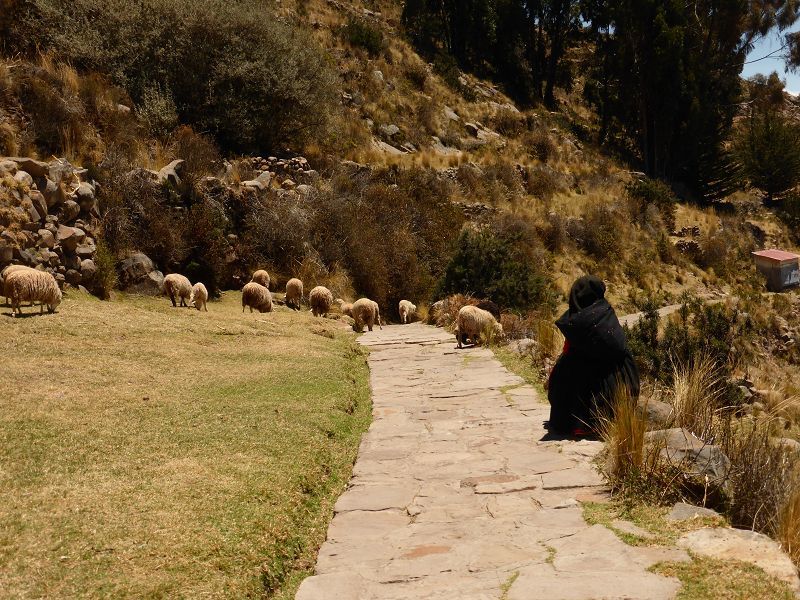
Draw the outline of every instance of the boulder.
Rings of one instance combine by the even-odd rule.
[[[695,506],[682,502],[678,502],[673,507],[666,517],[666,520],[671,521],[679,521],[690,520],[698,518],[721,518],[718,512],[708,508]]]
[[[44,177],[49,174],[50,166],[47,162],[39,161],[30,158],[10,157],[6,160],[16,163],[18,170],[25,171],[33,177]]]
[[[44,222],[48,214],[48,207],[45,200],[44,196],[36,189],[34,189],[29,192],[29,197],[35,208],[38,214],[40,222]]]
[[[31,175],[25,171],[21,170],[16,172],[13,178],[20,184],[24,185],[28,187],[33,187],[33,179]]]
[[[69,269],[65,274],[65,281],[69,284],[73,286],[79,285],[82,281],[82,276],[80,272],[74,269]]]
[[[63,257],[63,263],[66,269],[80,270],[81,263],[81,259],[77,256],[73,254],[71,254]]]
[[[75,253],[80,259],[88,259],[93,257],[96,251],[96,247],[94,242],[90,239],[87,238],[86,243],[80,245],[76,248]]]
[[[60,216],[60,221],[63,223],[69,223],[76,219],[80,212],[80,208],[79,204],[75,201],[70,199],[65,201],[61,207]]]
[[[400,130],[397,126],[393,124],[383,125],[379,128],[382,134],[388,137],[392,137],[398,134]]]
[[[161,293],[164,276],[160,271],[156,270],[152,260],[143,253],[137,252],[132,254],[118,263],[117,267],[121,289],[137,293],[157,295]]]
[[[727,528],[704,528],[684,534],[678,541],[678,546],[686,549],[699,555],[725,561],[735,560],[756,565],[770,575],[787,583],[796,594],[800,593],[800,581],[796,568],[789,557],[781,549],[779,544],[765,535],[756,532]]]
[[[22,264],[27,265],[25,266],[35,267],[39,264],[40,258],[37,254],[30,250],[24,249],[15,248],[13,253],[16,260]]]
[[[268,171],[264,171],[256,177],[255,181],[257,181],[261,183],[264,189],[268,189],[270,186],[273,177],[272,173]]]
[[[47,229],[39,229],[37,233],[40,239],[39,244],[50,249],[54,247],[56,242],[55,237],[52,232]]]
[[[7,175],[13,176],[17,172],[18,168],[17,163],[8,159],[4,159],[0,161],[0,177]]]
[[[162,184],[168,184],[174,186],[180,185],[182,176],[185,169],[185,161],[181,159],[176,159],[158,171],[158,181]]]
[[[659,427],[667,427],[673,422],[674,416],[673,409],[671,405],[665,402],[653,399],[640,398],[638,405],[638,410],[640,414],[647,422]]]
[[[97,272],[97,267],[94,261],[90,259],[83,259],[80,264],[80,271],[82,276],[84,280],[89,280],[93,279]]]
[[[90,183],[82,182],[74,193],[74,197],[82,212],[89,213],[94,209],[96,204],[95,189]]]
[[[41,192],[44,198],[48,208],[52,208],[61,204],[65,199],[62,189],[54,182],[47,177],[37,178],[36,183],[37,187]]]
[[[22,213],[28,222],[36,223],[42,220],[37,209],[35,207],[31,199],[27,197],[22,200],[19,208],[21,209]]]
[[[85,232],[78,228],[60,225],[57,232],[56,237],[59,243],[64,250],[69,253],[73,253],[77,249],[78,245],[86,238]]]
[[[715,492],[725,493],[726,481],[731,467],[730,460],[718,446],[704,442],[685,429],[680,428],[653,431],[645,433],[645,443],[649,445],[656,444],[662,459],[679,469],[685,474],[685,483],[690,487],[696,487],[711,494]]]
[[[291,179],[286,178],[281,184],[281,187],[286,190],[293,190],[296,186],[297,184]]]

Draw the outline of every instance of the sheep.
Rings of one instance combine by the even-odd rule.
[[[317,286],[311,290],[309,297],[309,301],[311,305],[311,309],[314,316],[324,316],[329,312],[333,303],[333,296],[330,290],[323,286]]]
[[[171,300],[173,307],[177,307],[176,300],[176,295],[179,298],[181,307],[188,307],[192,292],[192,285],[188,278],[182,275],[175,273],[171,273],[164,278],[163,285],[163,289],[165,293]]]
[[[261,269],[254,272],[252,276],[251,281],[259,284],[269,289],[270,279],[270,274],[265,270]]]
[[[401,318],[401,322],[404,324],[409,323],[410,317],[416,313],[417,309],[416,305],[407,300],[401,300],[399,303],[399,313]]]
[[[468,338],[476,342],[482,336],[490,332],[496,335],[502,335],[503,332],[502,325],[496,321],[493,315],[489,312],[471,305],[467,305],[462,307],[459,311],[457,318],[456,338],[458,343],[457,348],[463,348],[462,343]]]
[[[475,305],[479,308],[485,310],[489,312],[494,316],[496,320],[500,321],[501,316],[501,312],[499,306],[495,302],[485,299],[480,301]]]
[[[4,286],[4,282],[7,276],[14,272],[26,270],[35,270],[30,267],[23,265],[17,265],[10,265],[4,268],[0,274],[0,290],[2,290]],[[4,304],[8,305],[9,301],[6,295]]]
[[[192,291],[190,299],[190,305],[195,307],[198,311],[203,310],[208,313],[207,304],[208,292],[203,283],[199,282],[192,287]]]
[[[297,278],[292,278],[286,283],[285,304],[291,308],[298,310],[300,309],[303,296],[303,284],[301,280]]]
[[[254,308],[262,313],[268,312],[272,312],[272,297],[270,291],[264,286],[255,282],[249,282],[242,288],[242,305],[244,313],[247,306],[252,314]]]
[[[340,312],[345,315],[352,317],[352,310],[353,304],[346,301],[338,297],[335,302],[339,304]]]
[[[24,301],[40,302],[40,314],[44,313],[44,304],[47,304],[48,312],[53,313],[62,300],[62,293],[54,277],[49,273],[32,269],[14,271],[5,277],[4,284],[4,295],[11,299],[12,317],[22,313],[20,304]]]
[[[370,332],[376,322],[381,330],[382,328],[380,318],[379,308],[377,303],[367,298],[361,298],[352,304],[352,316],[354,320],[354,330],[359,332],[363,330],[365,324]]]

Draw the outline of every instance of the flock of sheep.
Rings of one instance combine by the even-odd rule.
[[[11,304],[13,317],[21,313],[22,302],[39,303],[42,314],[46,305],[51,314],[62,301],[62,293],[54,277],[49,273],[20,265],[12,265],[5,268],[0,275],[0,281],[4,294]],[[331,311],[334,302],[338,302],[341,313],[350,316],[354,321],[354,330],[361,332],[365,325],[370,332],[376,324],[382,329],[379,305],[369,298],[362,298],[351,304],[341,299],[335,300],[330,290],[323,286],[317,286],[309,292],[308,301],[314,316],[324,316]],[[483,335],[502,335],[502,327],[491,312],[475,306],[468,305],[460,308],[456,322],[456,336],[459,349],[468,338],[476,343]],[[173,306],[191,307],[207,312],[208,292],[204,284],[199,282],[193,285],[187,277],[173,272],[164,278],[163,291],[170,299]],[[264,313],[273,311],[272,295],[269,289],[270,277],[267,271],[258,269],[242,290],[242,312],[247,308]],[[286,282],[285,305],[299,311],[303,298],[303,281],[293,278]],[[398,307],[402,324],[409,323],[417,311],[417,306],[407,300],[401,300]]]

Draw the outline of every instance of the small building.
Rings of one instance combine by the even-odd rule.
[[[757,270],[767,278],[767,290],[777,292],[793,286],[800,285],[800,255],[775,249],[752,252]]]

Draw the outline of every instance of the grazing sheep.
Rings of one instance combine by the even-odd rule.
[[[29,267],[22,265],[10,265],[4,268],[0,274],[0,290],[3,290],[4,286],[4,282],[7,276],[14,272],[28,270],[36,270]],[[8,298],[6,295],[5,299],[4,304],[8,306]]]
[[[407,300],[401,300],[399,303],[399,313],[401,318],[401,322],[405,324],[409,322],[410,317],[416,313],[417,309],[416,305]]]
[[[259,284],[269,289],[270,279],[269,273],[265,270],[256,270],[253,274],[251,281]]]
[[[285,302],[287,306],[296,310],[300,310],[303,296],[303,284],[301,280],[296,278],[291,278],[286,284]]]
[[[247,306],[252,314],[254,308],[262,313],[268,312],[272,312],[272,297],[270,291],[263,285],[253,282],[249,282],[242,288],[242,305],[244,313]]]
[[[194,306],[198,311],[203,310],[208,313],[207,304],[208,292],[203,283],[199,282],[192,287],[192,291],[190,299],[190,305]]]
[[[171,300],[173,307],[177,307],[176,300],[176,295],[180,300],[180,306],[188,308],[192,292],[192,285],[187,277],[176,273],[171,273],[164,278],[163,285],[163,289],[165,293]]]
[[[367,298],[362,298],[353,303],[352,309],[352,316],[354,320],[354,331],[361,332],[365,324],[370,332],[376,322],[382,330],[380,319],[379,307],[377,303]]]
[[[331,309],[333,302],[333,296],[330,290],[323,286],[317,286],[310,291],[309,300],[312,312],[314,316],[325,316]]]
[[[339,305],[340,310],[342,314],[352,317],[352,310],[353,304],[346,301],[340,298],[335,300]]]
[[[475,306],[468,305],[460,308],[457,318],[456,338],[458,343],[458,348],[462,348],[462,343],[468,338],[477,343],[478,339],[486,333],[491,332],[497,335],[502,335],[503,331],[501,324],[497,322],[491,313]]]
[[[40,302],[40,314],[44,313],[44,305],[47,304],[48,312],[52,313],[62,300],[62,293],[54,277],[49,273],[32,269],[14,271],[7,275],[4,281],[4,295],[11,299],[12,315],[22,314],[20,303],[24,301],[35,302]]]
[[[478,302],[476,306],[481,309],[491,313],[495,318],[499,322],[501,318],[501,312],[499,306],[495,302],[485,299]]]

